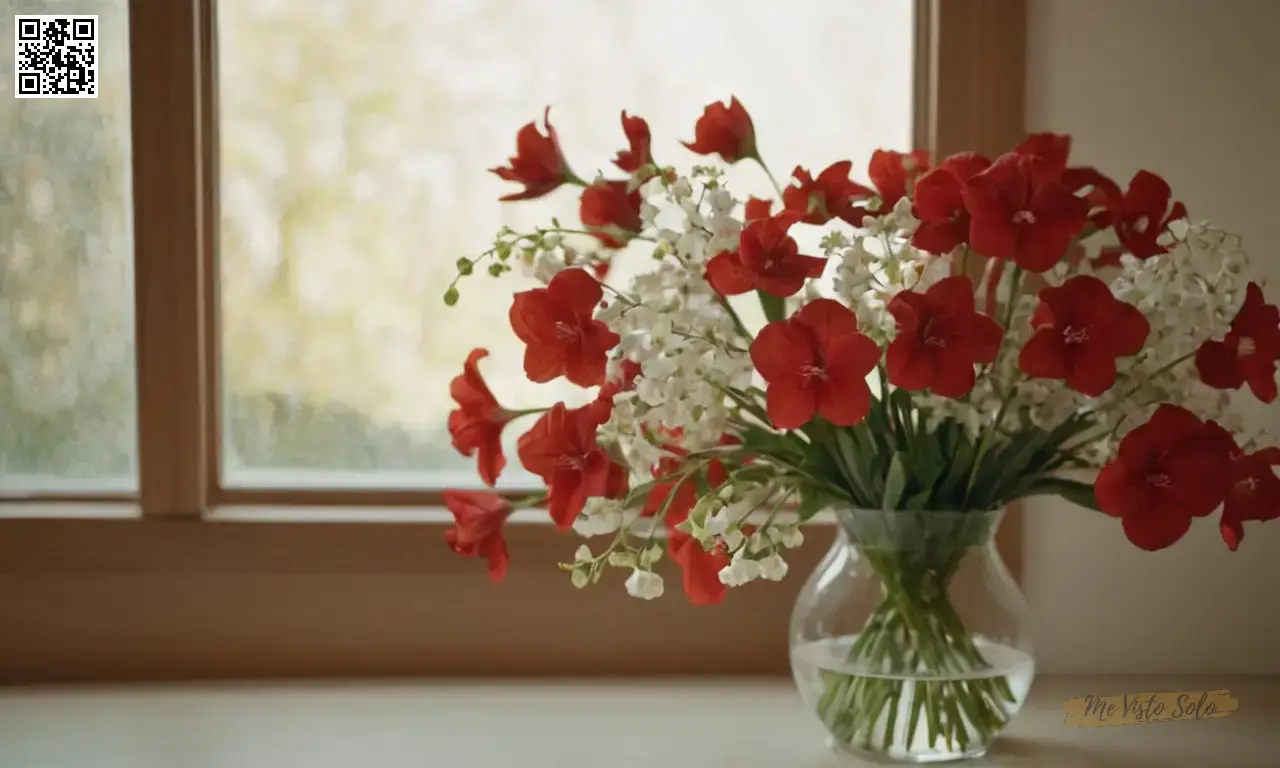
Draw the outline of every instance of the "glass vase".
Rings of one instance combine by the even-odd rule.
[[[838,534],[833,545],[801,590],[791,620],[790,652],[793,672],[802,697],[825,725],[837,750],[876,760],[921,763],[943,762],[979,757],[1023,706],[1034,674],[1027,607],[1021,593],[995,548],[994,537],[1002,512],[963,512],[837,510]]]

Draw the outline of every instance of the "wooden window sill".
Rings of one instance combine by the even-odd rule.
[[[459,768],[570,768],[604,765],[626,768],[653,765],[816,768],[846,764],[824,749],[825,734],[786,681],[670,680],[645,682],[403,683],[316,685],[312,684],[16,689],[0,693],[0,765],[114,768],[181,763],[204,768],[325,768],[449,766]],[[1275,766],[1274,724],[1280,716],[1280,680],[1263,678],[1189,678],[1048,678],[1037,681],[1027,707],[982,764],[994,766],[1177,768]],[[1150,727],[1079,728],[1063,725],[1062,701],[1085,695],[1230,688],[1240,707],[1231,717]]]

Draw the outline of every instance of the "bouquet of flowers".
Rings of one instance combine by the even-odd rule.
[[[582,545],[563,567],[578,588],[595,583],[607,568],[622,568],[628,594],[651,600],[665,591],[653,564],[666,554],[682,571],[683,590],[694,604],[717,604],[731,586],[787,574],[784,551],[801,543],[800,525],[824,509],[965,513],[995,510],[1024,497],[1054,494],[1115,517],[1136,546],[1155,551],[1179,541],[1195,518],[1221,511],[1221,534],[1233,551],[1243,538],[1243,523],[1280,517],[1280,450],[1232,414],[1230,399],[1244,385],[1263,403],[1275,400],[1280,311],[1267,301],[1236,236],[1190,219],[1160,176],[1141,170],[1123,187],[1093,168],[1071,165],[1069,136],[1039,133],[1000,157],[876,151],[861,183],[846,159],[815,172],[797,166],[775,200],[734,198],[717,166],[696,164],[686,176],[656,159],[645,120],[621,113],[627,147],[616,154],[616,171],[587,181],[570,170],[547,112],[544,132],[533,122],[519,130],[515,157],[493,173],[524,188],[501,199],[526,201],[568,186],[580,190],[579,227],[552,222],[532,232],[500,231],[487,252],[460,260],[445,303],[457,303],[461,278],[485,271],[496,278],[519,267],[546,286],[516,293],[508,314],[531,381],[566,380],[591,391],[581,404],[511,411],[491,392],[478,368],[487,351],[474,349],[453,385],[449,430],[458,451],[477,458],[481,480],[492,487],[506,464],[501,439],[509,422],[534,419],[518,441],[518,461],[547,485],[544,493],[518,500],[491,491],[449,490],[444,497],[456,520],[446,542],[459,555],[487,558],[491,577],[502,579],[508,562],[502,524],[517,506],[544,506],[557,527],[588,537],[610,535],[606,546]],[[884,557],[873,563],[887,587],[905,594],[867,624],[927,659],[949,654],[982,663],[956,628],[921,629],[923,570],[946,583],[957,536],[934,535],[927,558]],[[752,163],[772,181],[746,108],[736,99],[707,106],[684,148],[729,164]],[[976,736],[1002,724],[1007,688],[998,680],[940,691],[937,711],[966,713],[932,729],[930,738]],[[609,282],[612,263],[626,249],[651,264],[621,286]],[[803,254],[793,235],[805,228],[821,228],[820,254]],[[864,713],[895,693],[867,683],[857,698]],[[758,300],[765,322],[756,329],[743,322],[742,301]]]

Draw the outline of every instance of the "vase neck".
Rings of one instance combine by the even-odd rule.
[[[1003,510],[959,512],[941,511],[843,509],[835,511],[841,530],[848,541],[861,549],[906,552],[954,551],[991,545],[996,532],[1003,515]]]

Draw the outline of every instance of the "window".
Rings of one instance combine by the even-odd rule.
[[[785,637],[763,638],[714,663],[704,660],[731,635],[750,636],[762,616],[784,617],[799,579],[759,588],[709,613],[669,600],[638,607],[607,585],[576,593],[553,565],[575,546],[541,525],[519,525],[512,535],[513,572],[501,589],[440,545],[440,526],[404,508],[431,507],[443,487],[476,484],[473,463],[453,453],[445,428],[448,383],[473,345],[492,350],[485,369],[520,406],[571,395],[525,382],[506,318],[511,274],[482,296],[476,278],[453,310],[439,298],[458,258],[484,249],[498,225],[528,228],[577,209],[568,190],[531,204],[500,206],[503,183],[483,172],[511,154],[516,130],[546,106],[579,173],[605,170],[623,140],[618,114],[623,108],[650,120],[659,159],[686,166],[695,159],[674,141],[689,136],[703,105],[734,92],[749,107],[775,174],[846,157],[862,162],[878,146],[1000,149],[1020,138],[1022,0],[969,4],[931,0],[826,0],[780,7],[770,0],[715,1],[507,0],[132,0],[20,1],[18,12],[97,12],[102,18],[102,96],[96,101],[0,101],[9,129],[0,195],[0,510],[0,532],[0,601],[0,679],[387,672],[746,671],[785,668]],[[134,520],[52,520],[43,505],[115,501],[140,509]],[[691,653],[619,663],[612,649],[634,643],[680,647]],[[739,196],[771,189],[754,168],[735,168],[730,181]],[[605,614],[619,627],[576,642],[584,616]],[[74,629],[130,650],[88,649],[66,636]],[[826,545],[816,539],[792,566],[800,573]],[[91,586],[67,586],[78,572],[106,575]],[[253,510],[289,507],[298,523]],[[506,483],[529,484],[512,461]]]

